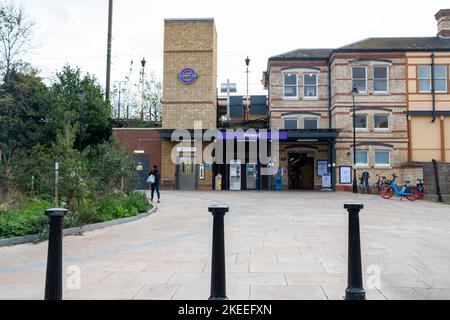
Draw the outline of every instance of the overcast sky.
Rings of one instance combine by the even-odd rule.
[[[135,61],[133,80],[138,80],[140,62],[144,56],[147,61],[147,72],[154,71],[158,78],[162,78],[163,62],[163,40],[164,18],[214,18],[218,32],[219,48],[218,71],[218,85],[228,79],[238,84],[238,90],[243,94],[246,90],[245,59],[248,54],[251,59],[250,90],[252,94],[264,93],[261,84],[262,72],[266,69],[268,57],[299,48],[318,48],[339,47],[369,37],[424,36],[436,36],[437,28],[434,16],[439,9],[450,7],[449,0],[410,1],[390,0],[365,1],[361,0],[321,0],[305,1],[297,0],[257,1],[229,0],[225,1],[203,0],[163,0],[159,1],[139,0],[114,0],[113,54],[113,81],[123,80],[128,73],[131,59]],[[104,87],[106,68],[107,17],[108,0],[12,0],[12,2],[23,4],[28,13],[37,21],[35,36],[42,45],[26,59],[42,71],[42,76],[49,78],[66,63],[81,67],[83,71],[95,74]]]

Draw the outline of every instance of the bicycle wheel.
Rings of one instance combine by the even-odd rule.
[[[380,193],[380,189],[379,189],[378,185],[373,185],[371,188],[370,192],[373,194],[378,194]]]
[[[423,190],[419,191],[419,200],[424,200],[425,194],[424,190],[422,189]]]
[[[419,200],[420,196],[420,193],[417,188],[414,188],[414,189],[411,196],[406,196],[407,200],[411,201],[412,202]]]
[[[385,199],[391,199],[395,192],[390,186],[383,186],[380,192],[380,196]]]

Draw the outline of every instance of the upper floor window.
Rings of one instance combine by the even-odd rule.
[[[355,119],[356,125],[356,130],[363,131],[368,130],[368,124],[367,115],[356,115]]]
[[[290,74],[286,73],[285,75],[284,73],[284,97],[287,98],[297,98],[298,96],[297,90],[298,84],[297,74]]]
[[[352,88],[357,88],[359,92],[360,93],[366,93],[367,91],[367,68],[365,67],[353,67],[352,70]]]
[[[443,65],[436,65],[434,69],[435,85],[435,92],[447,92],[447,67]]]
[[[419,92],[431,92],[431,66],[419,66],[418,69]]]
[[[389,92],[389,68],[385,66],[383,67],[374,67],[374,92],[380,92],[385,93]]]
[[[434,86],[435,92],[441,93],[443,92],[447,92],[447,67],[442,65],[436,65],[434,68]],[[431,70],[431,66],[419,66],[418,69],[419,92],[431,92],[432,88],[431,87],[431,77],[432,79]]]
[[[317,98],[318,96],[318,75],[316,74],[304,74],[304,98],[308,99],[309,98]]]
[[[298,120],[296,119],[284,119],[284,129],[290,130],[288,129],[294,130],[298,129]]]
[[[386,115],[381,114],[377,115],[374,115],[374,127],[375,131],[385,131],[389,130],[389,115]]]
[[[318,120],[316,119],[305,119],[304,122],[304,129],[309,130],[314,130],[318,129]]]

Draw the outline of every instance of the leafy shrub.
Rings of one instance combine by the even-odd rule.
[[[140,213],[146,212],[152,207],[146,196],[141,193],[135,192],[126,197],[124,197],[114,194],[108,196],[98,202],[94,200],[83,200],[74,203],[72,211],[64,218],[64,228],[79,227],[84,225],[136,216]],[[35,234],[39,234],[38,239],[42,241],[46,239],[48,235],[48,218],[44,213],[46,209],[52,207],[51,203],[37,199],[24,199],[14,208],[7,211],[0,212],[0,239]]]
[[[100,202],[98,212],[99,216],[102,221],[109,221],[109,220],[125,218],[135,216],[140,213],[147,212],[151,207],[149,202],[145,195],[135,192],[126,197],[121,197],[118,195],[110,195]]]
[[[0,212],[0,238],[8,238],[39,233],[48,223],[48,218],[44,215],[45,210],[51,207],[51,204],[42,200],[32,199],[19,204],[17,208],[2,212]]]
[[[144,213],[150,210],[152,206],[151,205],[148,200],[145,194],[138,192],[133,192],[127,197],[125,201],[125,205],[128,209],[132,210],[132,208],[136,208],[139,214],[140,213]]]

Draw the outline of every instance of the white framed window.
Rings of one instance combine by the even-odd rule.
[[[369,152],[366,150],[357,150],[356,153],[356,160],[355,162],[356,166],[365,167],[369,166]]]
[[[283,75],[283,80],[284,90],[283,94],[284,98],[289,99],[294,99],[298,97],[298,75],[294,73],[286,73],[284,74]]]
[[[447,67],[443,65],[434,65],[434,86],[435,92],[440,93],[447,93]],[[432,78],[431,71],[431,66],[419,66],[418,69],[419,92],[432,92],[431,79]]]
[[[379,93],[388,93],[389,91],[389,67],[385,66],[381,66],[377,67],[374,67],[374,92]]]
[[[435,85],[435,92],[440,93],[446,93],[447,91],[447,67],[443,65],[436,65],[434,69]]]
[[[374,131],[388,131],[390,128],[390,118],[388,114],[375,114],[374,117]]]
[[[298,119],[284,119],[284,129],[290,130],[288,129],[294,130],[298,129]]]
[[[304,99],[314,99],[318,98],[318,74],[312,73],[308,73],[310,74],[304,74]]]
[[[356,115],[355,120],[355,127],[356,131],[368,131],[368,116],[366,115]],[[353,119],[352,120],[353,122]]]
[[[418,69],[419,92],[431,92],[431,66],[419,66]]]
[[[318,128],[318,119],[310,118],[309,120],[308,118],[304,120],[304,129],[307,130],[317,130]]]
[[[375,153],[375,166],[380,167],[390,167],[390,151],[384,150],[376,150]]]
[[[352,89],[354,88],[358,88],[359,93],[367,93],[367,67],[352,67]]]

